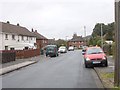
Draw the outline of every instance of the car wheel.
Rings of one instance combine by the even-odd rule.
[[[57,54],[55,54],[55,57],[57,57]]]
[[[87,65],[86,63],[85,66],[87,68],[93,68],[95,67],[91,64]]]
[[[85,64],[85,68],[88,68],[88,66],[89,65]]]
[[[108,62],[107,61],[101,65],[104,67],[107,67],[108,66]]]

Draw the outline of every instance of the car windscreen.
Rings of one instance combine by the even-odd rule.
[[[73,49],[75,47],[69,47],[69,49]]]
[[[65,49],[65,47],[61,47],[58,49]]]
[[[47,50],[54,50],[54,47],[49,47],[51,46],[47,47]]]
[[[87,48],[86,54],[96,54],[103,53],[102,49],[100,48],[89,48],[88,50]]]

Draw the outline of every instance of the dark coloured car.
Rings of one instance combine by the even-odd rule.
[[[50,56],[51,57],[56,56],[54,57],[58,56],[58,49],[56,45],[47,45],[46,48],[46,56]]]
[[[86,51],[84,55],[85,66],[86,68],[89,67],[93,67],[93,65],[97,64],[107,67],[108,65],[107,58],[105,54],[101,48],[99,47],[88,47],[86,50]]]
[[[84,55],[88,46],[82,46],[82,54]]]

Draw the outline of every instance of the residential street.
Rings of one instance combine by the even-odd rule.
[[[42,57],[40,61],[37,63],[27,67],[21,69],[2,76],[2,82],[3,88],[102,88],[102,85],[97,75],[94,70],[94,69],[87,68],[87,70],[84,66],[84,61],[82,56],[82,52],[80,50],[76,50],[74,51],[70,51],[64,54],[61,54],[57,57],[51,57],[53,58],[47,57]]]

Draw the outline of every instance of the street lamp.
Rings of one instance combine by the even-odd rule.
[[[84,37],[86,37],[86,26],[84,26]]]
[[[67,37],[69,36],[64,36],[66,37],[66,41],[67,41]]]

